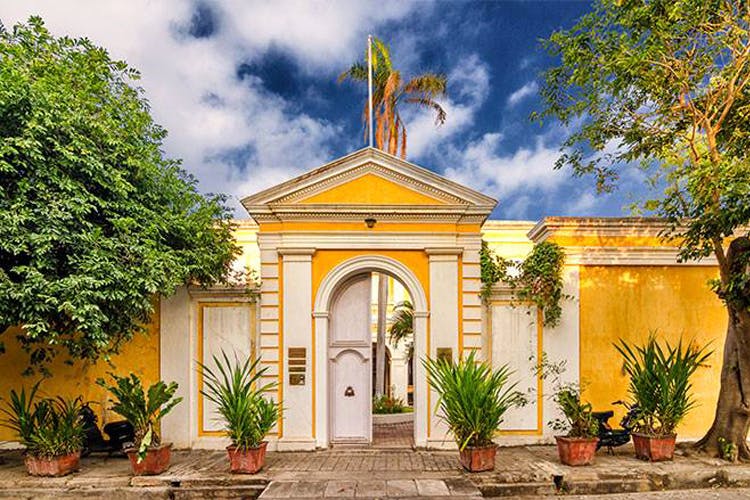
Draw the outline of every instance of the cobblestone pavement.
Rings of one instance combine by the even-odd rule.
[[[411,449],[414,447],[413,434],[413,422],[404,422],[406,423],[388,424],[383,424],[373,425],[372,435],[373,439],[373,448],[392,448]]]

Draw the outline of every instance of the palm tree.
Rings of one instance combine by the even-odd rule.
[[[400,142],[400,157],[406,158],[407,136],[405,125],[399,113],[399,105],[404,102],[434,110],[436,114],[435,122],[438,127],[446,121],[446,112],[435,99],[446,95],[447,78],[444,74],[426,73],[414,77],[407,81],[402,80],[400,71],[393,69],[389,48],[380,40],[374,37],[372,54],[373,74],[373,110],[375,125],[375,141],[377,147],[394,155],[398,153]],[[368,83],[367,55],[364,62],[356,62],[339,76],[339,82],[348,79]],[[366,138],[369,131],[369,106],[365,103],[363,115]]]
[[[394,346],[398,346],[401,341],[406,339],[413,334],[413,327],[414,311],[413,306],[410,301],[406,300],[395,305],[393,313],[391,317],[391,326],[389,330],[389,337],[390,341]]]

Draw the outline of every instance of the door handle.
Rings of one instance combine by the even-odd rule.
[[[345,390],[344,395],[346,397],[351,397],[355,396],[355,392],[352,386],[348,386]]]

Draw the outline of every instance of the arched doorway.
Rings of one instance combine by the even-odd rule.
[[[376,255],[364,255],[345,261],[330,272],[323,280],[316,295],[314,313],[316,340],[316,378],[319,382],[315,390],[317,428],[316,445],[327,448],[332,442],[369,442],[371,438],[371,391],[370,366],[372,361],[369,324],[370,294],[369,275],[373,272],[385,273],[399,280],[407,290],[414,304],[414,350],[416,360],[425,356],[427,339],[427,300],[422,285],[411,270],[392,258]],[[427,438],[428,416],[424,369],[417,363],[415,367],[414,408],[414,441],[417,446],[425,446]]]

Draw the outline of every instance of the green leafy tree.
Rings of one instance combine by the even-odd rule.
[[[40,18],[35,17],[0,34],[0,261],[0,334],[13,325],[21,325],[20,342],[30,354],[30,366],[44,366],[51,358],[64,351],[72,358],[92,360],[115,351],[148,322],[154,310],[156,296],[173,294],[175,288],[189,282],[207,285],[223,279],[237,250],[233,240],[230,215],[221,196],[203,196],[197,192],[196,183],[180,166],[180,162],[165,157],[161,147],[166,131],[153,122],[142,89],[136,86],[138,72],[85,39],[53,38]]]
[[[374,137],[377,148],[405,159],[407,147],[407,134],[405,125],[399,113],[402,103],[407,103],[433,110],[436,116],[435,123],[440,126],[446,119],[446,112],[435,99],[446,95],[447,79],[445,75],[431,72],[424,73],[405,81],[402,77],[401,72],[393,67],[389,46],[374,37],[372,44],[373,88],[373,116],[375,124]],[[367,53],[363,62],[356,62],[339,76],[339,82],[348,79],[368,84],[368,70]],[[364,106],[363,118],[366,135],[369,130],[369,109],[367,101]]]
[[[590,13],[581,18],[573,28],[555,32],[544,44],[562,62],[546,72],[542,94],[546,107],[536,118],[555,117],[571,131],[556,167],[570,166],[575,176],[594,174],[600,192],[614,189],[622,170],[639,168],[645,171],[655,189],[643,201],[641,208],[664,218],[666,225],[663,235],[679,242],[681,261],[716,256],[720,276],[712,285],[726,305],[729,319],[717,407],[713,425],[698,445],[716,454],[720,436],[739,446],[742,458],[750,458],[746,438],[750,422],[750,243],[747,226],[750,219],[750,51],[750,3],[740,0],[598,0]]]

